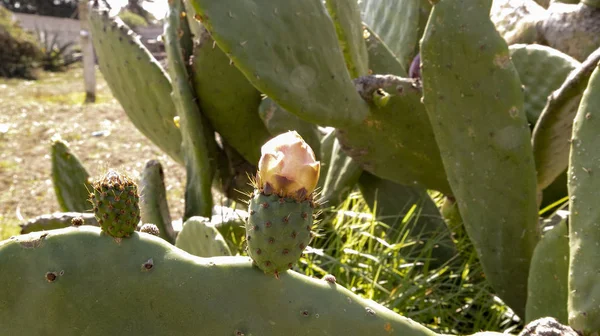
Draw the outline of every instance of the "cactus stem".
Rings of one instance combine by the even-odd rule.
[[[394,92],[398,95],[402,95],[405,90],[414,90],[421,91],[421,83],[419,79],[411,78],[405,78],[393,75],[368,75],[366,76],[359,77],[354,80],[355,88],[359,94],[365,101],[369,102],[373,101],[374,94],[379,90],[382,90],[386,92]]]

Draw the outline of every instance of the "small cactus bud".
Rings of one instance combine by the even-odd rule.
[[[311,148],[296,131],[289,131],[289,132],[278,135],[263,145],[261,149],[261,157],[259,162],[258,183],[261,189],[265,188],[272,190],[279,195],[283,197],[292,197],[298,199],[303,199],[311,195],[317,184],[320,173],[320,162],[316,161],[314,152]]]
[[[153,224],[147,223],[142,225],[139,231],[142,232],[154,235],[155,236],[159,236],[160,232],[157,226]]]

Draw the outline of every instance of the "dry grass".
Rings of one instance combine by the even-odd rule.
[[[44,73],[38,81],[12,80],[0,79],[0,240],[18,232],[18,224],[28,219],[42,214],[60,211],[51,182],[50,139],[57,134],[70,143],[72,150],[84,164],[92,176],[101,175],[107,168],[115,168],[126,172],[138,179],[146,162],[151,159],[157,159],[163,164],[171,212],[174,219],[181,217],[183,209],[183,189],[185,181],[185,170],[162,152],[135,128],[111,93],[101,74],[97,72],[97,90],[98,98],[96,104],[83,104],[84,99],[82,71],[77,67],[65,73]]]

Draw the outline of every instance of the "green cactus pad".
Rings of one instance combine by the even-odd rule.
[[[140,184],[140,213],[142,223],[151,223],[157,226],[159,230],[159,236],[164,239],[173,244],[176,236],[172,226],[172,221],[166,196],[166,190],[164,180],[164,172],[162,166],[158,160],[151,160],[147,162],[142,174]]]
[[[351,158],[343,152],[338,139],[336,137],[332,147],[325,175],[325,179],[320,196],[320,202],[329,207],[336,207],[344,201],[353,190],[364,170]]]
[[[248,257],[228,257],[206,258],[195,257],[154,236],[135,232],[127,241],[120,244],[102,234],[98,228],[82,227],[20,236],[0,243],[0,299],[5,309],[0,309],[0,324],[5,335],[48,335],[60,330],[63,336],[128,335],[284,335],[307,336],[311,335],[434,336],[438,335],[427,328],[372,301],[364,299],[342,286],[289,271],[279,279],[266,276],[252,265]]]
[[[211,225],[210,221],[207,218],[195,216],[190,218],[184,223],[181,231],[177,236],[175,246],[193,255],[201,257],[227,256],[231,256],[232,254],[226,242],[223,237],[215,227]]]
[[[326,7],[335,25],[336,30],[340,45],[344,54],[346,60],[346,64],[351,77],[354,78],[368,74],[368,56],[365,42],[364,42],[361,16],[357,1],[337,0],[325,0]]]
[[[90,201],[93,205],[94,213],[99,224],[103,231],[116,238],[128,237],[136,229],[140,219],[139,197],[136,183],[126,175],[117,172],[113,170],[109,170],[105,175],[93,183],[93,190],[90,196]]]
[[[407,71],[408,67],[403,66],[394,55],[388,46],[370,27],[365,25],[366,35],[367,35],[365,40],[367,45],[369,60],[369,66],[370,72],[377,74],[377,73],[384,74],[391,74],[399,76],[407,76],[408,72]]]
[[[493,4],[490,13],[490,17],[500,35],[506,40],[508,44],[521,43],[534,43],[539,39],[538,32],[536,28],[536,24],[545,17],[546,10],[533,0],[493,0]]]
[[[184,54],[185,49],[184,42],[186,38],[181,36],[182,32],[189,31],[186,18],[182,17],[183,7],[180,0],[169,1],[169,10],[165,27],[165,35],[166,47],[169,63],[169,71],[173,80],[173,88],[172,97],[181,120],[182,146],[186,170],[185,208],[183,220],[197,215],[202,216],[210,216],[213,204],[212,185],[216,170],[215,165],[217,154],[217,146],[213,131],[205,117],[201,114],[195,102],[195,96],[189,82],[189,75],[187,71],[187,60],[189,55]]]
[[[90,176],[86,169],[76,155],[70,149],[67,143],[59,139],[55,139],[52,144],[51,154],[52,164],[52,180],[56,197],[62,211],[67,212],[87,212],[91,211],[91,207],[88,201],[89,192],[91,191]]]
[[[422,0],[362,0],[360,3],[363,21],[387,44],[404,69],[408,69],[412,59],[416,54],[416,50],[418,46],[420,21],[420,11],[422,4]]]
[[[534,154],[537,171],[537,183],[540,190],[544,189],[566,170],[568,165],[570,138],[572,134],[572,127],[574,118],[581,100],[581,96],[587,85],[592,72],[600,60],[600,47],[584,62],[571,72],[559,89],[553,92],[543,110],[533,131],[532,140]]]
[[[533,250],[539,239],[537,223],[537,195],[535,181],[535,170],[531,146],[529,129],[523,108],[523,94],[517,72],[511,62],[508,47],[488,17],[491,1],[479,0],[466,2],[461,0],[443,0],[434,6],[421,46],[421,53],[424,101],[444,163],[449,181],[467,231],[479,255],[486,277],[497,293],[520,317],[524,315],[530,262]]]
[[[53,230],[65,228],[71,226],[73,219],[78,218],[83,219],[85,225],[98,226],[98,224],[94,214],[88,213],[66,212],[60,212],[56,213],[48,214],[38,216],[29,220],[25,224],[20,225],[21,229],[20,234],[27,234],[32,232]]]
[[[533,254],[529,276],[528,285],[528,295],[525,319],[526,323],[530,322],[543,317],[552,317],[564,324],[568,324],[567,311],[568,279],[569,255],[569,244],[568,229],[566,219],[564,219],[549,231],[545,233],[543,237],[536,247]]]
[[[545,106],[549,95],[555,90],[559,88],[571,71],[575,69],[580,63],[573,58],[559,51],[549,47],[535,44],[530,45],[522,44],[516,44],[509,47],[512,61],[519,74],[520,79],[525,91],[524,109],[530,125],[535,126],[538,118]]]
[[[257,112],[261,99],[261,94],[230,61],[226,54],[217,47],[207,31],[200,27],[201,35],[197,37],[199,42],[195,45],[191,68],[192,74],[192,80],[202,113],[208,118],[215,130],[249,162],[256,165],[260,157],[260,148],[270,137],[270,133],[258,117]],[[193,25],[199,25],[199,22],[192,22]]]
[[[278,276],[295,265],[310,242],[313,219],[313,203],[309,200],[298,202],[294,199],[280,197],[275,194],[267,195],[257,190],[249,203],[249,216],[245,226],[246,230],[247,252],[258,267],[266,273]]]
[[[293,130],[297,131],[313,150],[319,161],[320,156],[320,149],[321,135],[317,125],[303,120],[282,108],[270,98],[264,98],[259,107],[259,116],[269,131],[272,136],[274,136]]]
[[[365,170],[381,178],[408,185],[421,184],[427,188],[449,193],[450,189],[447,182],[438,147],[434,137],[432,128],[421,100],[421,93],[418,89],[406,88],[401,92],[397,91],[390,92],[390,99],[384,107],[379,107],[371,103],[371,113],[368,117],[360,126],[339,129],[336,133],[344,151],[348,155]],[[373,73],[381,73],[405,76],[406,72],[376,34],[371,33],[367,40],[369,55],[369,67]]]
[[[182,139],[181,134],[173,120],[177,113],[170,96],[171,86],[168,76],[157,61],[144,46],[134,32],[124,25],[119,18],[109,18],[107,12],[92,10],[90,14],[90,21],[91,33],[95,50],[97,54],[99,67],[114,96],[122,106],[129,118],[139,131],[177,162],[183,164],[183,156],[181,148]]]
[[[600,66],[597,65],[584,92],[580,105],[574,120],[569,167],[569,207],[571,214],[569,221],[570,253],[569,276],[569,296],[568,301],[569,323],[574,329],[586,335],[600,331],[600,283],[598,279],[598,271],[600,267],[600,249],[598,248],[600,240],[600,209],[598,205],[598,192],[600,188],[600,164],[598,152],[600,145],[600,138],[598,134],[600,123]]]
[[[414,186],[407,186],[381,179],[368,173],[363,173],[358,182],[362,194],[371,211],[375,212],[377,219],[388,225],[390,231],[400,231],[405,229],[409,237],[426,243],[432,248],[429,256],[430,269],[440,267],[456,257],[458,252],[452,239],[451,234],[437,206],[428,194],[426,189]],[[408,258],[422,255],[422,244],[417,249],[413,249]],[[405,217],[413,210],[412,206],[416,206],[417,212],[412,219]]]
[[[368,113],[367,105],[356,92],[345,64],[343,54],[339,45],[334,26],[321,0],[292,1],[284,0],[250,0],[246,1],[230,0],[213,1],[209,0],[192,0],[191,2],[204,26],[208,29],[218,45],[256,88],[270,97],[285,109],[310,122],[334,127],[360,123]]]

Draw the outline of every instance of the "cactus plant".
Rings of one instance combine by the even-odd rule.
[[[142,223],[151,223],[157,226],[159,231],[159,236],[171,243],[175,243],[175,233],[172,226],[172,221],[166,197],[166,191],[164,183],[164,172],[162,166],[158,160],[151,160],[147,162],[142,174],[139,188],[140,196],[139,202],[140,206],[140,216]]]
[[[347,180],[326,188],[329,199],[344,200],[344,188],[355,188],[357,180],[364,197],[379,216],[402,213],[402,199],[414,195],[424,198],[427,213],[437,216],[430,193],[437,191],[446,196],[445,212],[450,232],[469,238],[479,257],[486,277],[497,295],[523,319],[549,313],[562,320],[567,310],[570,324],[580,333],[599,332],[594,280],[588,267],[595,261],[593,173],[588,172],[597,155],[582,156],[593,148],[595,95],[588,93],[580,105],[579,94],[597,90],[597,75],[587,82],[597,62],[594,54],[562,80],[580,57],[590,52],[597,36],[590,34],[579,39],[568,38],[577,28],[594,32],[595,26],[570,21],[564,36],[555,36],[561,27],[554,18],[585,14],[592,19],[597,1],[587,0],[578,5],[550,4],[547,9],[530,2],[478,0],[400,1],[368,1],[349,3],[338,1],[192,0],[172,0],[165,35],[169,73],[159,68],[131,35],[96,10],[91,14],[101,69],[137,127],[187,168],[186,218],[213,211],[210,186],[216,183],[229,199],[259,169],[254,191],[249,192],[248,218],[244,228],[248,254],[262,272],[252,268],[247,258],[242,273],[231,272],[233,259],[184,259],[186,272],[202,275],[227,289],[214,295],[231,295],[232,275],[248,275],[254,292],[298,280],[292,268],[310,240],[316,186],[325,187],[328,181]],[[569,187],[573,225],[569,227],[570,265],[566,275],[563,262],[550,269],[543,253],[554,232],[539,243],[538,202],[550,183],[565,187],[566,182],[554,179],[570,164],[564,158],[571,150]],[[270,136],[297,128],[298,133],[316,134],[312,161],[321,160],[325,169],[320,179],[312,167],[293,180],[273,153],[261,166],[257,148]],[[243,305],[262,318],[226,329],[245,319],[233,314],[210,319],[200,318],[203,333],[273,334],[291,332],[289,320],[269,319],[272,302],[262,296],[261,303],[243,301]],[[291,324],[295,333],[322,331],[332,334],[431,333],[415,324],[411,330],[390,315],[391,322],[366,329],[370,322],[361,317],[359,327],[320,322],[303,327],[294,319]],[[130,238],[117,242],[141,255],[148,250],[164,252],[142,264],[145,274],[151,274],[158,261],[176,264],[159,256],[179,254],[178,250],[138,233],[129,233]],[[23,263],[39,263],[38,257],[25,256],[16,245],[43,249],[47,241],[35,235],[6,242],[0,250],[0,263],[13,262],[13,249]],[[568,275],[569,283],[568,304],[561,299],[541,311],[539,295],[559,286]],[[151,110],[134,92],[148,92],[147,85],[138,80],[147,71],[146,82],[158,82],[156,94],[164,111]],[[99,238],[88,230],[51,232],[48,239],[67,240]],[[275,126],[263,111],[272,105],[296,118],[287,118],[283,126]],[[526,11],[521,20],[499,22],[497,10]],[[454,248],[449,239],[448,250],[429,250],[442,265],[453,258]],[[553,272],[561,283],[538,285],[535,280],[544,272]],[[555,76],[531,67],[547,64],[560,64]],[[415,222],[444,232],[440,218],[427,223],[420,216]],[[164,325],[169,334],[197,324],[184,323]],[[52,269],[47,279],[56,284],[69,278]],[[337,175],[347,165],[355,169],[350,180]],[[321,292],[315,287],[301,287],[308,298]],[[128,53],[118,62],[109,62],[109,53]],[[321,138],[318,133],[323,125],[335,128]],[[537,42],[551,45],[546,47],[509,44]],[[572,113],[578,109],[576,126],[571,133]],[[179,129],[171,121],[175,113],[180,117]],[[219,74],[236,81],[231,88]],[[21,289],[39,284],[10,284]],[[186,288],[186,297],[202,294]],[[192,44],[192,33],[205,43]],[[214,87],[210,87],[211,74],[217,74]],[[20,331],[18,321],[8,331]],[[567,148],[572,133],[577,141]],[[128,329],[117,322],[114,330]],[[534,124],[533,146],[529,126]],[[274,306],[282,311],[278,295]],[[537,119],[544,100],[547,106]],[[389,10],[403,4],[403,11]],[[224,238],[236,236],[230,229]],[[345,318],[331,314],[338,322]],[[562,147],[558,154],[551,148]]]

